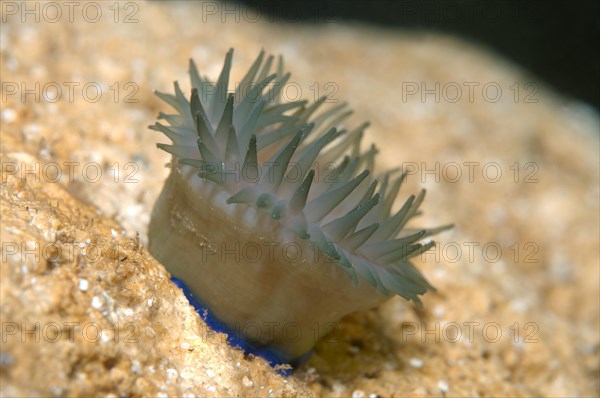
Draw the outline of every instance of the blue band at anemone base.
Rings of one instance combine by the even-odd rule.
[[[242,335],[228,327],[213,315],[208,307],[188,289],[184,282],[177,278],[171,277],[172,282],[181,289],[192,306],[209,327],[216,332],[227,334],[227,341],[231,346],[240,348],[246,353],[261,357],[268,361],[269,364],[274,367],[287,364],[296,367],[307,361],[312,354],[312,350],[298,358],[290,358],[277,349],[270,347],[258,346],[244,339]],[[290,369],[280,369],[276,371],[281,375],[288,376],[292,373]]]

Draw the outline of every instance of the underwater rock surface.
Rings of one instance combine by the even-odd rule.
[[[4,87],[1,117],[2,155],[0,296],[3,340],[0,355],[0,379],[3,396],[67,395],[292,396],[459,396],[486,395],[537,396],[594,395],[598,393],[599,347],[598,190],[598,113],[559,97],[518,68],[481,49],[451,37],[380,30],[334,22],[318,27],[296,23],[285,26],[204,15],[193,3],[137,3],[136,23],[121,23],[132,9],[122,9],[117,23],[107,2],[102,20],[92,23],[79,16],[54,23],[8,16],[1,33],[3,82],[17,84]],[[187,81],[186,61],[192,56],[204,72],[215,79],[229,47],[236,47],[236,65],[249,65],[260,49],[283,54],[303,97],[314,101],[316,93],[349,102],[355,123],[371,120],[364,142],[374,142],[380,150],[377,168],[414,167],[403,192],[430,191],[419,224],[435,224],[439,219],[455,222],[457,229],[439,236],[440,251],[417,264],[439,292],[425,296],[423,312],[397,298],[372,311],[350,315],[319,345],[310,361],[289,378],[281,377],[260,358],[251,358],[224,343],[223,335],[210,333],[161,265],[144,248],[150,212],[168,172],[169,157],[154,147],[159,136],[146,128],[165,107],[151,92],[170,90],[173,80]],[[40,95],[22,95],[21,86],[34,91],[38,82]],[[59,100],[52,99],[53,87],[54,82],[63,90]],[[233,82],[246,71],[233,67]],[[97,83],[102,95],[96,100],[92,91]],[[463,94],[454,102],[456,85]]]

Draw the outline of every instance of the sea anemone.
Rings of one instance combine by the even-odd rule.
[[[201,75],[192,59],[189,64],[192,90],[189,100],[175,81],[175,95],[155,93],[176,110],[176,114],[158,114],[167,124],[157,123],[149,128],[164,133],[173,145],[158,144],[159,148],[172,154],[171,171],[153,211],[149,229],[149,251],[187,288],[188,296],[213,324],[217,322],[248,349],[267,353],[272,362],[292,363],[308,354],[320,338],[344,315],[373,307],[395,295],[399,295],[420,305],[419,295],[434,289],[408,260],[431,248],[435,242],[419,243],[430,236],[451,226],[428,229],[406,229],[406,223],[418,214],[426,191],[409,197],[396,212],[391,211],[405,175],[394,169],[373,178],[376,147],[361,150],[361,141],[367,122],[349,131],[339,126],[350,114],[345,104],[335,105],[319,113],[327,98],[309,104],[305,101],[285,102],[280,101],[282,89],[291,76],[283,71],[283,59],[279,57],[275,73],[271,73],[274,58],[261,52],[233,93],[228,91],[233,50],[229,50],[216,85]]]

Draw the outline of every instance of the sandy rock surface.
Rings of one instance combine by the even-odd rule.
[[[255,21],[238,5],[227,15],[219,2],[210,10],[197,3],[121,3],[99,2],[100,18],[88,7],[69,8],[60,1],[61,18],[42,2],[34,15],[2,6],[0,66],[2,70],[1,151],[2,156],[0,297],[2,332],[0,379],[3,396],[47,395],[176,396],[593,396],[599,394],[599,211],[598,114],[581,104],[565,101],[519,68],[478,47],[449,36],[381,30],[331,21],[323,25],[275,24],[264,14]],[[210,332],[170,280],[167,272],[145,249],[150,212],[168,172],[164,165],[170,158],[154,146],[166,139],[147,129],[159,111],[169,111],[151,90],[171,91],[175,79],[188,91],[187,62],[192,56],[203,74],[216,79],[228,48],[235,47],[233,81],[238,80],[261,49],[284,56],[299,96],[311,100],[328,93],[333,100],[348,101],[355,112],[349,124],[371,120],[365,143],[374,142],[380,150],[377,168],[404,167],[412,172],[398,201],[422,187],[429,189],[421,217],[414,224],[432,226],[454,222],[457,228],[438,237],[439,246],[417,263],[439,292],[426,295],[422,312],[397,297],[378,308],[346,317],[328,339],[319,344],[311,360],[287,379],[278,375],[261,359],[251,358],[224,343],[223,336]]]

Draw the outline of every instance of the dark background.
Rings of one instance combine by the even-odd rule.
[[[416,30],[425,30],[449,33],[484,46],[511,60],[525,69],[536,79],[544,82],[565,96],[581,100],[600,110],[600,23],[600,0],[552,1],[470,0],[313,0],[276,2],[272,0],[240,0],[241,2],[269,12],[275,20],[323,23],[329,21],[359,21],[379,26]]]

